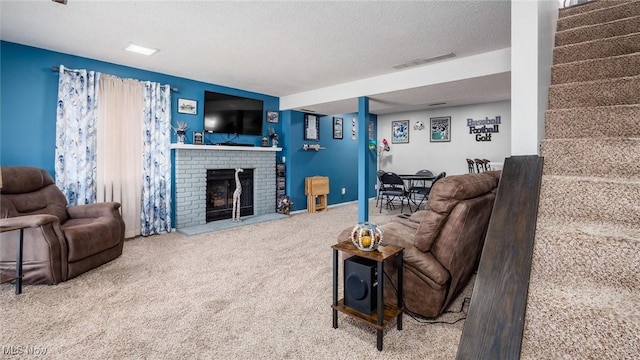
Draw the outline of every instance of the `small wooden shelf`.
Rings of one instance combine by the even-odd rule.
[[[404,248],[389,244],[384,246],[380,246],[374,251],[365,251],[357,249],[351,242],[341,242],[332,246],[332,249],[348,253],[349,254],[373,260],[379,262],[385,261],[386,259],[396,255],[404,250]]]
[[[376,329],[377,341],[377,347],[380,352],[383,348],[383,331],[385,327],[389,325],[392,319],[396,317],[396,326],[398,330],[402,330],[402,326],[403,304],[402,300],[403,286],[403,256],[404,248],[392,245],[380,246],[376,251],[363,251],[358,249],[350,242],[341,242],[332,246],[333,252],[333,302],[331,306],[333,315],[333,327],[338,328],[338,312],[343,313],[355,319],[362,321]],[[373,260],[377,263],[377,281],[378,283],[376,296],[378,300],[376,311],[368,314],[362,312],[344,304],[344,298],[338,300],[338,269],[339,265],[338,256],[339,251],[349,254]],[[396,305],[388,302],[384,302],[383,290],[384,286],[384,260],[394,256],[397,258],[398,294]]]
[[[337,306],[332,305],[332,308],[340,312],[348,315],[356,319],[360,320],[373,327],[377,329],[381,330],[388,326],[390,321],[395,318],[402,313],[403,309],[388,303],[384,303],[384,309],[383,322],[382,326],[377,324],[377,313],[373,312],[372,314],[366,314],[345,305],[344,304],[344,299],[340,299]]]
[[[22,279],[23,277],[23,275],[17,276],[13,274],[7,274],[5,275],[3,271],[0,271],[0,284],[7,283],[11,282],[18,279]]]

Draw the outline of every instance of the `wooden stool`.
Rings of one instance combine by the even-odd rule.
[[[327,210],[327,196],[329,192],[329,177],[314,176],[305,178],[305,193],[307,196],[307,212],[313,213]]]
[[[468,172],[470,173],[474,173],[474,160],[470,159],[467,158],[466,161],[468,165]]]

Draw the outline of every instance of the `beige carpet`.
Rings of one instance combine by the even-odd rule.
[[[114,261],[69,281],[55,286],[25,286],[23,294],[15,296],[11,284],[0,285],[0,358],[17,358],[8,355],[7,349],[23,352],[23,358],[29,350],[47,351],[47,358],[82,359],[86,358],[211,359],[454,359],[464,320],[451,325],[419,323],[405,315],[403,331],[397,331],[394,325],[385,331],[384,350],[378,353],[374,330],[340,313],[338,329],[333,329],[330,304],[332,300],[332,246],[340,230],[354,225],[357,220],[357,204],[347,204],[319,214],[299,213],[285,219],[189,237],[175,233],[125,241],[124,255]],[[384,210],[382,216],[372,204],[370,220],[382,224],[398,213]],[[471,292],[471,283],[449,308],[457,311]],[[465,314],[453,313],[444,315],[438,320],[455,321]]]

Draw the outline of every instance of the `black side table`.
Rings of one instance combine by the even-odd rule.
[[[338,328],[338,311],[365,322],[377,330],[377,349],[382,352],[383,346],[383,331],[391,319],[396,318],[397,330],[402,330],[402,322],[403,304],[402,300],[403,288],[403,254],[404,248],[392,245],[380,246],[377,251],[364,251],[357,249],[351,242],[341,242],[332,246],[333,252],[333,302],[332,306],[333,320],[333,328]],[[373,260],[377,262],[377,309],[376,313],[370,315],[349,307],[344,304],[344,298],[338,300],[338,252],[340,251],[353,255]],[[396,304],[384,303],[383,289],[384,287],[384,261],[392,256],[396,256],[397,260],[398,291]]]
[[[5,279],[0,282],[1,283],[9,282],[15,280],[15,294],[17,295],[21,294],[22,290],[22,279],[23,275],[22,270],[23,246],[23,233],[24,227],[16,226],[4,226],[0,225],[0,233],[3,233],[13,231],[19,231],[19,237],[17,251],[15,276]]]

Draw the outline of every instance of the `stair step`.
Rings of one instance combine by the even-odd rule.
[[[558,19],[557,26],[557,31],[561,31],[573,28],[608,22],[623,18],[640,15],[640,1],[631,1],[629,2],[620,4],[613,6],[598,9],[578,14],[563,17]]]
[[[555,46],[561,46],[612,37],[631,34],[636,32],[640,32],[640,16],[636,16],[627,18],[615,20],[610,22],[591,25],[575,28],[557,32],[555,36]]]
[[[545,157],[543,175],[582,176],[592,176],[606,178],[623,178],[640,180],[640,138],[585,138],[581,139],[545,139],[541,144],[541,155]]]
[[[640,136],[640,105],[619,105],[615,106],[592,107],[561,109],[548,110],[546,113],[546,138],[586,138],[609,137],[619,136],[622,137],[636,137]]]
[[[551,84],[557,84],[598,80],[602,79],[626,77],[640,75],[640,52],[636,53],[605,58],[593,59],[555,65],[552,68],[552,77]]]
[[[554,286],[533,278],[529,288],[529,293],[520,360],[539,359],[638,359],[638,335],[640,331],[640,324],[637,305],[640,300],[640,291],[626,291],[613,287],[597,287],[583,286],[578,283],[573,286]]]
[[[553,65],[571,62],[629,54],[640,52],[640,32],[636,32],[631,34],[602,39],[555,47],[553,53]]]
[[[640,76],[634,76],[630,77],[563,84],[551,85],[549,88],[549,109],[603,106],[640,104]]]
[[[640,233],[636,230],[633,236],[617,234],[605,227],[598,227],[591,224],[582,226],[571,224],[562,224],[539,221],[537,225],[535,244],[533,255],[532,277],[543,283],[552,283],[556,285],[571,286],[575,284],[588,284],[603,286],[611,286],[629,291],[640,289],[640,278],[637,273],[640,266]]]
[[[543,175],[542,179],[540,199],[538,210],[538,217],[545,221],[567,222],[584,221],[591,221],[599,223],[610,223],[615,226],[628,227],[632,226],[637,227],[640,222],[640,180],[614,179],[591,177],[581,177],[550,175]]]
[[[590,2],[559,9],[559,18],[562,18],[574,15],[599,9],[618,5],[629,2],[629,0],[608,0],[604,1],[590,1]]]

